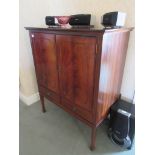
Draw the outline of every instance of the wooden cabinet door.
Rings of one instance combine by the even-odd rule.
[[[30,34],[32,41],[33,53],[35,65],[37,77],[39,85],[40,85],[56,93],[58,93],[58,80],[57,61],[57,55],[56,48],[55,35],[51,34],[41,33],[32,33]]]
[[[92,37],[82,37],[78,36],[62,35],[56,35],[57,48],[59,52],[60,77],[60,81],[61,81],[60,85],[62,97],[66,103],[71,104],[74,108],[81,109],[85,114],[85,110],[88,111],[92,111],[93,94],[94,80],[94,73],[95,59],[96,39]]]

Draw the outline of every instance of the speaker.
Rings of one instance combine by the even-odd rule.
[[[108,131],[108,135],[111,140],[116,144],[125,148],[130,149],[131,149],[133,142],[135,130],[135,105],[131,103],[120,99],[115,103],[112,106],[110,110],[110,122]]]
[[[74,26],[75,25],[90,25],[91,15],[92,14],[75,14],[77,15],[72,15],[70,19],[69,24]]]
[[[50,26],[55,25],[56,25],[55,22],[55,17],[53,16],[47,16],[46,15],[45,20],[46,25]]]
[[[126,13],[120,12],[110,12],[105,14],[104,14],[101,19],[101,24],[106,27],[113,27],[111,28],[116,27],[120,27],[124,26],[125,23]]]

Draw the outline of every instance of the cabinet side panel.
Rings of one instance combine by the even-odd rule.
[[[122,81],[123,72],[125,63],[126,54],[128,45],[129,36],[130,32],[128,31],[124,32],[108,32],[104,34],[103,39],[102,46],[101,65],[100,70],[99,89],[98,97],[97,114],[97,122],[101,121],[103,119],[107,116],[110,106],[119,98],[121,85]]]

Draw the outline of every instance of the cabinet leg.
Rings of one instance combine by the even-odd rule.
[[[118,99],[121,99],[121,95],[120,93]]]
[[[92,151],[96,148],[96,127],[92,127],[91,139],[91,143],[90,148]]]
[[[40,99],[42,108],[42,112],[45,113],[46,111],[44,101],[44,96],[42,95],[40,95]]]

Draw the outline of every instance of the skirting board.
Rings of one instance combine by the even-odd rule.
[[[39,93],[37,93],[27,97],[28,96],[23,95],[20,91],[19,93],[19,96],[20,100],[24,102],[25,104],[29,106],[30,105],[40,100]]]
[[[37,93],[32,95],[28,97],[24,95],[20,92],[19,91],[19,96],[20,100],[22,100],[25,104],[29,106],[30,105],[40,100],[39,94],[37,91]],[[132,100],[127,98],[123,96],[120,96],[122,97],[120,98],[124,100],[132,103],[133,102],[133,104],[135,104],[135,101],[134,100],[132,101]]]
[[[121,99],[127,101],[127,102],[131,102],[131,103],[135,104],[135,101],[126,97],[122,96],[121,95]]]

